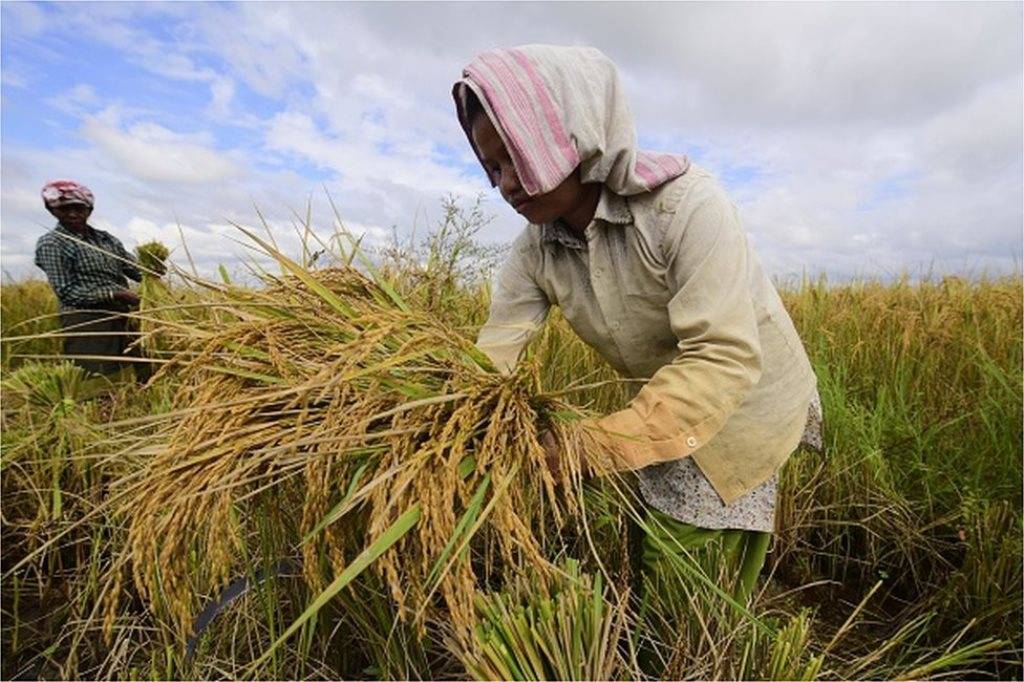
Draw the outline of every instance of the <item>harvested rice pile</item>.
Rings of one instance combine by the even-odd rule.
[[[190,325],[174,324],[175,347],[183,349],[163,371],[175,371],[182,380],[164,442],[140,478],[120,492],[129,524],[129,550],[123,561],[143,598],[187,633],[200,600],[246,569],[246,547],[253,547],[258,519],[272,517],[291,534],[292,552],[301,552],[305,580],[319,592],[331,577],[368,565],[382,577],[402,615],[418,624],[441,613],[457,633],[470,633],[475,622],[474,597],[480,588],[527,568],[543,577],[558,572],[544,555],[550,530],[581,512],[579,490],[583,436],[568,425],[574,409],[552,397],[540,395],[536,373],[526,368],[510,378],[498,374],[471,341],[431,315],[411,309],[385,281],[376,282],[350,267],[309,272],[277,255],[292,276],[268,279],[265,290],[222,289],[212,307]],[[551,427],[565,444],[565,463],[557,482],[546,467],[538,432]],[[107,596],[109,624],[124,590],[119,577]]]

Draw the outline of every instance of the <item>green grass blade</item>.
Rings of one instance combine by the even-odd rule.
[[[365,463],[356,470],[345,494],[342,498],[323,518],[316,526],[303,537],[300,544],[304,544],[321,532],[324,528],[337,520],[342,514],[340,513],[351,498],[357,489],[362,476],[369,464]]]
[[[428,584],[432,585],[443,577],[439,573],[455,546],[459,542],[467,528],[475,522],[483,505],[483,501],[490,483],[491,477],[487,473],[483,478],[470,502],[455,528],[453,533],[432,567],[427,580]]]
[[[417,504],[405,512],[373,543],[361,552],[330,585],[325,588],[305,610],[265,652],[249,666],[246,672],[250,675],[261,664],[274,654],[281,644],[297,631],[364,570],[406,534],[421,518],[421,507]]]

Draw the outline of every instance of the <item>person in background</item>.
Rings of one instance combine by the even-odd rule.
[[[635,129],[613,62],[594,48],[533,45],[485,52],[470,63],[452,89],[458,118],[491,184],[527,222],[497,277],[487,321],[476,342],[500,370],[511,371],[528,341],[542,327],[551,305],[558,305],[573,330],[623,376],[646,381],[625,409],[585,423],[597,436],[614,469],[636,471],[646,508],[646,531],[634,542],[633,561],[647,573],[654,573],[666,547],[702,554],[727,573],[722,586],[742,602],[751,596],[774,529],[778,471],[802,440],[815,441],[819,424],[816,379],[796,329],[747,238],[734,204],[713,176],[683,156],[637,150]],[[558,443],[550,433],[541,436],[551,469],[560,467]]]
[[[41,193],[45,207],[58,221],[56,227],[39,238],[36,245],[35,264],[43,270],[58,300],[62,329],[66,332],[64,354],[85,370],[108,375],[118,372],[127,365],[133,366],[138,381],[147,380],[150,373],[148,363],[123,359],[127,357],[142,358],[137,348],[129,348],[133,338],[129,331],[129,319],[123,314],[138,306],[139,296],[128,288],[128,280],[141,281],[141,273],[134,256],[127,251],[120,240],[106,232],[93,227],[87,222],[94,208],[94,195],[88,187],[73,181],[58,180],[45,184]]]

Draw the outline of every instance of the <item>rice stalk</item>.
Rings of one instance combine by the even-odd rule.
[[[627,595],[621,595],[617,603],[607,601],[601,574],[594,576],[581,572],[578,562],[568,559],[562,566],[563,572],[554,580],[542,579],[530,574],[521,575],[504,591],[479,596],[475,604],[481,619],[472,639],[459,654],[467,670],[477,680],[599,680],[622,679],[630,669],[620,647],[620,636],[626,626]]]

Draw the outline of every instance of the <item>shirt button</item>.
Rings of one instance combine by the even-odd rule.
[[[686,439],[686,444],[690,447],[696,447],[697,445],[697,440],[695,437],[691,436]]]

